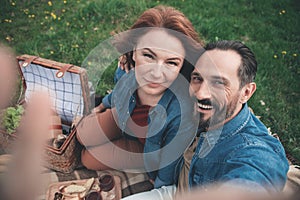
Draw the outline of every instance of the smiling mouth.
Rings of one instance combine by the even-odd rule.
[[[206,105],[198,102],[197,104],[199,108],[203,109],[204,110],[212,110],[213,108],[213,106],[211,105]]]

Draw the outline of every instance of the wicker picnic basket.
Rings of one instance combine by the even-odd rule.
[[[25,102],[29,100],[32,93],[40,90],[47,91],[54,103],[54,109],[61,119],[62,131],[66,135],[66,139],[60,147],[55,147],[49,144],[45,146],[44,162],[45,160],[45,167],[61,172],[68,173],[72,172],[79,163],[80,159],[81,146],[76,139],[76,124],[74,124],[74,119],[77,123],[81,117],[89,113],[91,106],[90,92],[88,82],[87,74],[85,69],[80,67],[69,64],[66,64],[30,55],[22,55],[17,57],[22,74],[23,82],[25,90]]]

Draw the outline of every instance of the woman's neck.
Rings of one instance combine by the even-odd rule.
[[[137,90],[137,94],[139,98],[141,105],[148,105],[152,107],[156,106],[159,101],[163,95],[163,93],[159,95],[153,95],[145,93],[144,91],[139,88]]]

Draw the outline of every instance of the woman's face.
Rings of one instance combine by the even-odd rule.
[[[141,90],[144,94],[156,96],[161,96],[164,92],[172,83],[177,77],[182,67],[184,61],[185,53],[184,47],[179,39],[173,36],[162,30],[154,30],[147,33],[140,38],[137,43],[136,48],[133,54],[133,59],[135,62],[135,73],[137,81],[140,87],[139,90]]]

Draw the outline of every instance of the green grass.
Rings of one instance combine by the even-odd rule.
[[[249,103],[257,115],[261,116],[261,120],[270,128],[272,132],[278,134],[287,151],[300,161],[299,93],[300,55],[299,49],[300,38],[299,21],[300,7],[297,0],[242,0],[238,1],[232,0],[165,0],[157,1],[143,0],[139,1],[135,0],[83,0],[51,1],[52,5],[44,0],[21,0],[17,1],[3,0],[1,7],[0,41],[14,48],[18,54],[32,54],[57,61],[75,64],[81,66],[84,60],[97,45],[114,34],[128,29],[138,16],[146,9],[159,4],[174,6],[186,14],[206,42],[224,39],[241,40],[255,52],[259,65],[258,73],[256,81],[258,88],[254,96]],[[102,95],[113,86],[113,73],[115,66],[115,61],[106,69],[96,90],[98,94]]]

